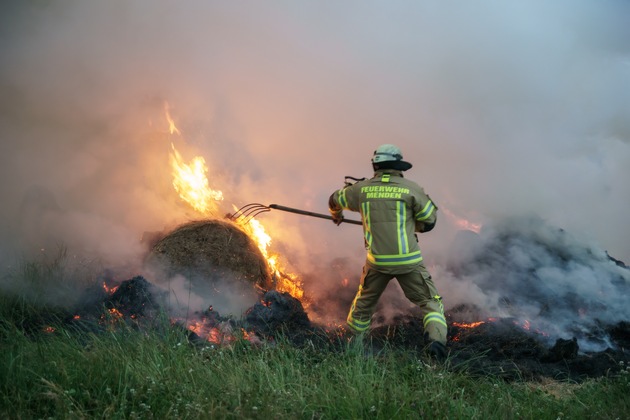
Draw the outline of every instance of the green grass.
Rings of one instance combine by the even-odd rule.
[[[391,348],[373,356],[365,353],[362,343],[350,343],[340,351],[323,350],[312,347],[296,348],[281,341],[273,346],[256,347],[241,339],[228,347],[190,345],[181,331],[166,328],[167,333],[137,331],[123,326],[97,334],[71,331],[58,324],[54,333],[27,334],[13,322],[17,313],[23,310],[28,317],[35,310],[22,302],[4,298],[2,302],[3,320],[0,324],[0,418],[361,418],[458,418],[462,419],[511,418],[553,419],[560,418],[629,418],[630,375],[590,381],[582,384],[558,383],[537,384],[529,383],[508,384],[491,377],[483,379],[469,377],[464,373],[453,373]],[[7,320],[6,313],[12,314],[13,320]]]
[[[565,382],[527,383],[507,383],[498,378],[479,378],[431,364],[399,349],[386,349],[378,354],[369,354],[360,341],[348,343],[344,348],[333,350],[308,346],[297,348],[280,339],[273,345],[254,346],[242,339],[224,347],[191,345],[182,331],[170,326],[168,319],[164,319],[162,327],[145,331],[120,325],[93,333],[79,331],[61,323],[63,311],[49,304],[0,292],[0,418],[16,419],[135,418],[287,418],[308,419],[317,418],[348,419],[369,418],[514,419],[603,419],[629,418],[630,370],[616,378],[603,378],[578,384]],[[55,328],[53,333],[42,332],[42,322]]]

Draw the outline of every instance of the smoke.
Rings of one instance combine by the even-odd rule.
[[[581,348],[602,350],[609,346],[604,328],[630,318],[630,311],[625,298],[630,290],[630,269],[584,238],[579,238],[561,229],[553,228],[537,217],[505,220],[483,229],[479,235],[469,233],[458,237],[445,269],[439,276],[452,292],[449,296],[453,309],[452,316],[469,322],[471,312],[478,320],[496,316],[512,318],[518,323],[530,323],[537,331],[548,335],[550,339],[578,337]]]
[[[168,305],[169,313],[180,318],[194,318],[193,313],[201,313],[210,309],[220,314],[228,314],[240,316],[258,300],[259,295],[253,287],[245,288],[242,284],[232,280],[236,280],[236,276],[225,275],[222,279],[216,279],[210,288],[207,279],[188,279],[180,275],[176,275],[158,286],[168,289]]]
[[[630,190],[627,180],[630,163],[630,28],[626,21],[630,7],[626,1],[533,1],[517,4],[489,0],[471,3],[352,2],[194,2],[184,5],[163,1],[107,2],[64,0],[55,2],[9,0],[0,5],[0,199],[0,261],[5,266],[24,256],[40,255],[62,242],[70,251],[100,259],[104,265],[137,271],[145,249],[139,242],[145,232],[161,231],[198,216],[178,199],[172,187],[168,158],[172,140],[187,160],[198,154],[207,160],[211,187],[225,192],[222,213],[249,202],[274,203],[325,213],[328,196],[348,175],[369,176],[371,152],[381,143],[396,143],[414,166],[406,175],[421,184],[442,210],[437,229],[420,237],[425,260],[439,272],[458,230],[456,217],[486,225],[506,217],[536,214],[552,225],[588,238],[617,258],[630,261],[630,248],[625,229]],[[310,291],[321,296],[339,287],[334,258],[347,258],[356,271],[347,287],[355,288],[364,256],[360,228],[271,211],[260,218],[296,272],[321,273]],[[165,102],[183,135],[170,137],[164,115]],[[458,293],[444,280],[440,291],[445,297]],[[471,296],[488,293],[469,284]]]

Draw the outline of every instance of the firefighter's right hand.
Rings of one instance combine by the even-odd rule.
[[[333,223],[337,224],[335,225],[339,225],[342,223],[343,219],[343,213],[342,211],[336,212],[332,212],[331,210],[331,215]]]

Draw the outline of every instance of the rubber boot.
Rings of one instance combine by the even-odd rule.
[[[427,352],[430,358],[438,362],[443,363],[447,359],[448,355],[448,351],[445,345],[440,342],[436,341],[432,341],[427,348]]]

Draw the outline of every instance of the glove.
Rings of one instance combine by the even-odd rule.
[[[335,225],[339,225],[342,223],[343,219],[343,213],[342,211],[336,212],[331,211],[331,215],[333,223],[337,224]]]

